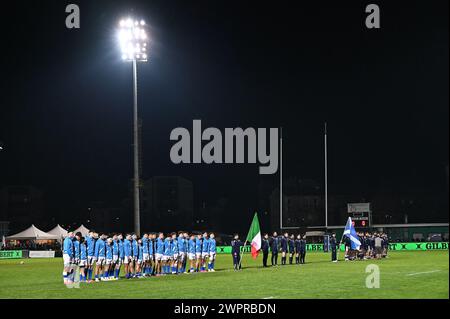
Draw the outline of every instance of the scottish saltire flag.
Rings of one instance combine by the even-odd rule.
[[[351,217],[349,217],[346,225],[344,231],[343,235],[347,237],[349,237],[351,244],[351,249],[358,250],[360,249],[361,243],[353,225]]]

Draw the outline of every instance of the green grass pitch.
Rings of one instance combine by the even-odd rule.
[[[218,255],[215,273],[186,274],[147,278],[84,284],[78,289],[69,289],[64,286],[62,280],[62,259],[26,259],[22,265],[20,260],[0,260],[0,298],[68,298],[72,299],[89,298],[253,298],[257,299],[264,298],[272,299],[283,298],[323,299],[330,298],[382,299],[399,298],[449,298],[449,251],[418,251],[416,252],[390,252],[389,259],[331,263],[329,254],[317,252],[307,254],[305,265],[290,265],[261,269],[261,255],[255,262],[249,255],[245,255],[243,261],[244,270],[238,272],[232,271],[232,259],[230,255]],[[373,263],[378,264],[380,271],[380,288],[369,289],[365,287],[366,275],[366,266]]]

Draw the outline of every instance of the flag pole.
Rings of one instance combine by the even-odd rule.
[[[339,260],[339,255],[340,249],[344,235],[345,231],[345,227],[346,227],[345,225],[344,228],[341,238],[338,249],[337,254],[337,260]],[[347,225],[347,223],[345,224]],[[348,223],[348,220],[347,221]]]
[[[244,251],[240,249],[240,258],[238,267],[238,271],[241,267],[242,260],[244,253]],[[246,240],[243,246],[245,249],[246,243],[247,245],[247,240]]]
[[[345,225],[344,228],[341,238],[341,240],[340,240],[337,252],[336,260],[339,260],[339,255],[340,249],[342,242],[342,238],[343,240],[345,229]]]

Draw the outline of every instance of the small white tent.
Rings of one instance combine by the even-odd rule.
[[[87,229],[83,224],[75,230],[73,232],[75,235],[78,231],[79,232],[84,236],[88,235],[89,231],[89,229]]]
[[[55,240],[60,239],[60,237],[56,235],[54,235],[44,232],[33,225],[32,225],[27,229],[14,235],[12,235],[5,238],[8,240]]]
[[[58,239],[61,240],[65,237],[66,237],[68,233],[67,230],[66,230],[58,224],[58,225],[54,227],[54,228],[47,232],[47,233],[52,235],[56,235],[60,238]]]

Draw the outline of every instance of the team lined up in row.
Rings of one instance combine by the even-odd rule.
[[[96,281],[118,280],[122,264],[124,266],[125,278],[139,278],[171,274],[213,271],[216,254],[216,241],[213,233],[207,233],[195,235],[181,232],[169,234],[166,238],[163,233],[155,234],[144,234],[141,239],[135,235],[127,234],[124,239],[122,234],[116,234],[109,238],[106,234],[98,234],[92,231],[84,238],[81,233],[69,232],[63,243],[63,252],[64,268],[63,275],[65,284],[69,284],[75,281],[75,269],[80,266],[80,282],[93,282],[93,274]],[[189,260],[189,271],[186,272],[187,260]]]

